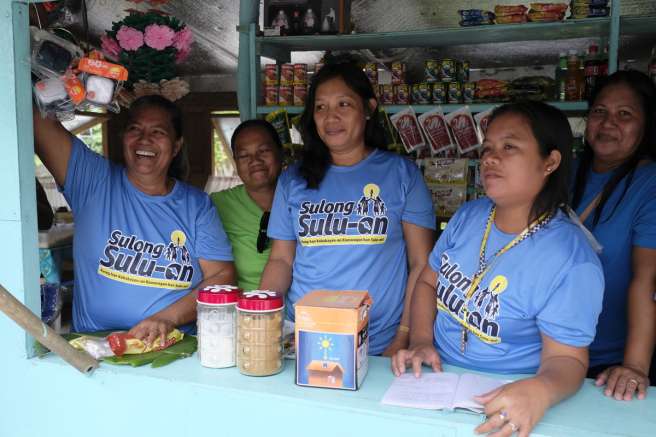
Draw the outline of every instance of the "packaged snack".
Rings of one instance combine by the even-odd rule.
[[[490,116],[495,108],[492,108],[485,111],[475,114],[474,117],[477,127],[477,132],[480,144],[482,144],[483,140],[484,140],[488,125]]]
[[[467,82],[469,81],[470,73],[470,62],[466,60],[457,63],[457,80],[460,82]]]
[[[150,345],[141,340],[134,337],[126,332],[119,332],[113,333],[107,336],[110,347],[116,356],[121,356],[125,354],[137,354],[161,350],[166,348],[182,340],[185,334],[174,328],[166,337],[163,345],[161,341],[161,336],[156,338]]]
[[[123,66],[92,57],[83,57],[78,64],[78,70],[84,73],[82,77],[86,94],[84,105],[105,108],[114,112],[119,112],[120,108],[116,100],[117,95],[121,88],[124,81],[128,79],[128,71]]]
[[[550,12],[561,14],[565,13],[569,6],[567,3],[531,3],[529,8],[533,11]]]
[[[279,136],[280,140],[283,145],[291,143],[290,128],[288,114],[285,109],[280,109],[270,113],[265,116],[265,120],[272,124],[276,130]]]
[[[458,110],[447,114],[445,118],[452,132],[454,138],[461,154],[478,149],[480,145],[473,118],[468,106],[466,106]]]
[[[408,107],[408,108],[395,114],[390,117],[391,122],[399,133],[399,134],[407,152],[408,153],[425,146],[425,142],[419,126],[417,118],[412,107]]]
[[[436,215],[439,217],[451,217],[466,200],[467,189],[466,185],[445,185],[426,183],[431,193]]]
[[[523,14],[515,14],[513,15],[497,16],[495,20],[495,24],[513,24],[524,23],[528,21],[527,15]]]
[[[37,106],[42,116],[45,117],[49,114],[54,115],[60,112],[69,111],[73,111],[71,100],[61,80],[57,78],[50,78],[37,81],[33,87],[33,91],[36,101]]]
[[[494,8],[494,13],[498,19],[500,15],[501,16],[514,15],[521,15],[525,14],[528,10],[527,6],[521,5],[496,5]]]
[[[555,12],[531,11],[529,11],[528,16],[529,21],[534,22],[548,22],[559,21],[565,18],[563,13]]]
[[[436,184],[461,185],[467,185],[469,169],[467,159],[428,158],[424,160],[424,178],[427,183]]]
[[[418,117],[419,124],[429,144],[431,153],[433,156],[445,150],[451,149],[455,147],[454,143],[445,120],[442,108],[438,106],[436,109],[422,114]]]
[[[84,54],[82,50],[74,44],[47,31],[33,27],[30,29],[32,42],[31,61],[31,68],[34,73],[41,78],[48,78],[59,77],[65,74]]]
[[[412,99],[414,104],[421,104],[426,105],[431,103],[432,96],[432,92],[431,85],[427,83],[419,83],[412,86],[413,91],[412,95]]]

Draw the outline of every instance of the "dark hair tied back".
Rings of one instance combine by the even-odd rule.
[[[378,109],[369,114],[369,100],[376,98],[371,84],[361,68],[351,62],[342,63],[329,63],[323,66],[312,78],[300,124],[301,132],[304,144],[302,155],[299,166],[299,171],[302,177],[306,180],[308,188],[317,189],[324,177],[332,161],[329,150],[318,134],[314,118],[314,110],[317,90],[320,85],[333,79],[340,79],[362,99],[362,104],[368,114],[364,134],[365,147],[385,149],[386,143]]]
[[[561,161],[558,167],[547,176],[546,182],[534,200],[527,223],[546,213],[555,213],[558,208],[563,208],[567,205],[568,197],[568,182],[570,171],[573,135],[566,115],[558,109],[545,103],[532,101],[522,101],[503,105],[494,110],[488,123],[488,127],[497,118],[506,114],[515,114],[521,116],[527,121],[539,147],[539,154],[543,159],[548,157],[555,149],[561,154]]]

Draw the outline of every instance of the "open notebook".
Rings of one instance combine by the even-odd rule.
[[[480,413],[483,412],[483,406],[473,400],[474,396],[484,394],[511,381],[495,379],[475,374],[467,373],[460,374],[445,372],[423,372],[418,379],[411,373],[407,373],[395,378],[382,399],[382,404],[423,409],[451,409],[461,408]]]

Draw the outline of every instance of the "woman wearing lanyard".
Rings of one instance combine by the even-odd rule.
[[[536,373],[533,377],[507,384],[476,399],[484,405],[488,420],[475,430],[480,433],[497,431],[506,436],[516,431],[527,436],[549,407],[575,392],[583,381],[588,365],[587,346],[593,339],[603,293],[603,275],[599,261],[582,231],[561,210],[567,200],[567,181],[572,135],[567,119],[561,111],[542,103],[526,102],[504,105],[493,112],[482,149],[481,172],[487,197],[467,203],[457,211],[434,248],[416,286],[411,307],[410,349],[399,351],[392,359],[393,372],[399,376],[409,365],[419,378],[422,362],[440,372],[442,362],[480,371],[503,373]]]
[[[605,273],[605,294],[596,337],[590,347],[590,368],[588,376],[596,379],[597,385],[606,385],[605,394],[619,400],[631,400],[635,393],[639,399],[645,398],[649,380],[648,376],[656,335],[656,304],[653,299],[656,288],[656,155],[656,88],[646,75],[636,71],[620,71],[610,76],[598,86],[591,99],[586,129],[586,145],[579,165],[573,190],[573,206],[583,222],[603,247],[600,257]]]

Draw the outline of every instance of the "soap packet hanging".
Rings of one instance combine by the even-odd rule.
[[[110,111],[117,113],[121,110],[117,101],[117,97],[122,87],[123,82],[128,79],[128,72],[126,68],[120,65],[111,63],[101,59],[96,59],[89,57],[85,57],[79,60],[78,69],[82,74],[81,78],[85,91],[85,98],[81,106],[86,107],[104,108]]]

